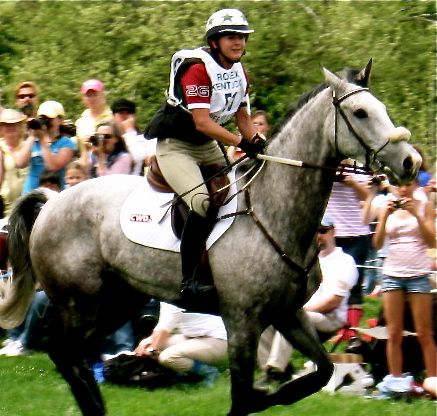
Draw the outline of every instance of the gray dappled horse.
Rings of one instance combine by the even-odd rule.
[[[421,159],[407,142],[410,133],[402,127],[395,128],[383,104],[365,88],[345,81],[324,69],[326,87],[304,101],[270,142],[265,154],[305,161],[312,168],[301,168],[265,161],[246,192],[238,195],[238,211],[244,211],[250,202],[249,215],[237,215],[231,228],[209,249],[209,257],[219,297],[221,311],[228,333],[232,404],[228,416],[244,416],[278,404],[291,404],[319,390],[331,378],[332,366],[325,351],[308,326],[301,309],[306,297],[308,275],[316,258],[315,234],[331,190],[335,168],[343,158],[350,157],[367,163],[373,170],[382,170],[399,182],[408,181],[416,175]],[[21,321],[38,281],[59,309],[64,328],[63,336],[54,339],[49,355],[69,384],[84,416],[96,416],[106,414],[103,400],[85,358],[86,348],[121,325],[146,297],[177,301],[182,277],[180,254],[141,246],[126,240],[119,226],[120,206],[133,188],[146,179],[141,177],[120,175],[100,178],[82,183],[48,200],[31,229],[35,204],[48,198],[40,192],[32,192],[18,202],[10,219],[11,260],[14,268],[14,279],[3,287],[0,305],[0,326],[11,327]],[[276,392],[268,394],[253,388],[256,349],[261,332],[269,325],[273,325],[302,353],[317,364],[316,372],[283,384]],[[365,85],[371,69],[369,64],[359,75]]]

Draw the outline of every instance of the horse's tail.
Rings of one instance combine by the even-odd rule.
[[[12,267],[12,277],[6,279],[2,279],[0,283],[0,327],[5,328],[13,328],[21,324],[24,319],[26,313],[34,294],[36,281],[33,273],[29,248],[29,242],[30,236],[34,222],[42,206],[48,199],[48,194],[42,190],[35,190],[20,198],[15,204],[9,219],[8,239],[9,253],[9,260]]]

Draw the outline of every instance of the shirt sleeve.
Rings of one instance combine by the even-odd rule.
[[[173,305],[161,301],[160,306],[160,310],[159,319],[157,325],[155,326],[155,330],[164,330],[170,332],[177,328],[180,320],[181,315],[183,314],[183,310]]]
[[[189,109],[198,108],[210,108],[211,92],[212,85],[204,64],[202,63],[198,63],[191,65],[181,77],[180,82],[184,101]]]

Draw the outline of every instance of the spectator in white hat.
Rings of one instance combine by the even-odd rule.
[[[27,152],[26,158],[29,165],[29,171],[25,181],[22,194],[24,194],[38,187],[41,173],[46,170],[57,172],[59,174],[62,190],[65,186],[64,177],[64,168],[72,159],[77,145],[68,137],[60,134],[59,128],[63,121],[64,111],[62,104],[56,101],[46,101],[41,104],[38,109],[36,118],[28,122],[30,134],[26,140]]]
[[[2,110],[0,117],[0,151],[2,174],[2,180],[0,180],[0,194],[3,204],[3,212],[0,217],[8,216],[10,212],[13,202],[20,196],[25,178],[27,174],[27,169],[23,160],[26,154],[26,150],[24,147],[25,125],[26,116],[22,113],[16,110],[7,108]]]

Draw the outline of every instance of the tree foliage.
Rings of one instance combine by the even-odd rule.
[[[268,110],[274,122],[303,93],[322,81],[320,66],[336,71],[346,67],[363,67],[372,56],[374,63],[371,88],[386,103],[396,124],[407,126],[413,133],[412,141],[421,145],[429,157],[434,158],[436,121],[435,80],[436,57],[435,48],[436,7],[434,1],[243,1],[24,1],[0,3],[0,86],[8,93],[4,104],[13,105],[13,88],[22,80],[32,80],[41,86],[42,99],[54,99],[63,103],[70,118],[76,119],[82,110],[78,88],[83,80],[93,77],[101,78],[107,86],[109,102],[122,96],[136,100],[139,108],[139,122],[144,125],[162,101],[167,84],[171,54],[181,48],[192,48],[203,44],[204,25],[209,15],[220,8],[237,7],[245,13],[255,32],[250,38],[245,62],[251,78],[251,101],[254,108]]]

